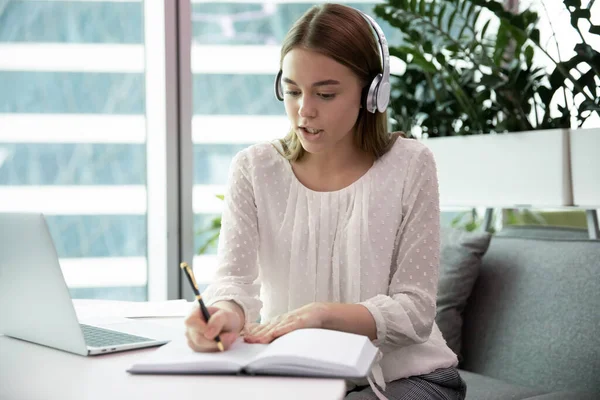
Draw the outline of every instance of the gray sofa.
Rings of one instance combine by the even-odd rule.
[[[588,240],[586,231],[534,228],[511,228],[493,235],[463,314],[461,375],[468,385],[467,400],[533,399],[540,400],[600,399],[600,241]]]

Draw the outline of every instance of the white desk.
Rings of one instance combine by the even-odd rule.
[[[298,378],[222,376],[131,375],[125,371],[134,361],[154,350],[147,349],[89,357],[85,357],[14,339],[0,335],[0,399],[5,400],[99,399],[103,400],[136,399],[150,400],[155,399],[241,399],[282,400],[307,399],[314,400],[343,399],[345,392],[345,380]]]

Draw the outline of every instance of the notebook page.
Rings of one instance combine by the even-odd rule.
[[[289,365],[307,365],[314,369],[333,370],[350,372],[364,369],[359,363],[363,349],[367,346],[373,347],[373,355],[376,349],[365,336],[330,330],[320,329],[300,329],[283,336],[271,343],[267,349],[256,357],[252,364],[252,368],[268,368],[272,370],[270,366],[276,365],[278,361]]]
[[[263,344],[246,344],[241,337],[227,350],[223,352],[213,352],[205,353],[193,351],[188,345],[186,338],[182,337],[168,343],[134,364],[128,371],[134,373],[234,373],[240,370],[251,360],[263,351],[269,345]]]

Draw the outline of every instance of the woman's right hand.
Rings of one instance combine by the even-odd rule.
[[[239,316],[235,311],[224,308],[216,307],[207,307],[210,317],[208,324],[206,322],[199,309],[197,302],[192,308],[191,312],[185,320],[186,334],[189,347],[198,352],[211,352],[218,351],[217,343],[214,339],[218,334],[225,349],[228,350],[238,337],[243,326]]]

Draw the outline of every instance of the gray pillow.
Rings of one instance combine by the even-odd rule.
[[[438,289],[436,322],[448,345],[458,357],[459,361],[462,361],[461,350],[461,335],[463,322],[462,315],[478,275],[482,259],[489,246],[491,234],[486,232],[469,232],[451,228],[441,228],[441,252]]]

